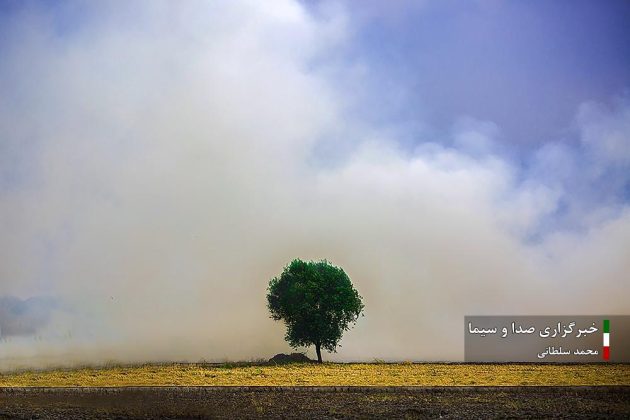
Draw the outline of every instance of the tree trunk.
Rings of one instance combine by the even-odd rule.
[[[317,343],[315,344],[318,361],[318,363],[322,363],[321,348],[321,344],[319,343]]]

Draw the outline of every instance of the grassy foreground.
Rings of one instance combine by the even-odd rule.
[[[0,374],[0,387],[43,386],[97,386],[106,387],[129,386],[371,386],[514,386],[622,385],[630,385],[630,364],[565,365],[497,364],[477,364],[401,363],[397,364],[365,363],[342,364],[326,363],[322,365],[309,364],[232,366],[226,365],[178,364],[161,364],[121,367],[83,368],[68,370],[30,371]]]

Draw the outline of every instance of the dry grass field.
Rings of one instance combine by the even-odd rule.
[[[354,363],[350,364],[326,363],[325,364],[251,365],[167,364],[152,364],[136,366],[117,366],[97,368],[83,368],[63,370],[27,371],[0,374],[0,387],[69,387],[170,386],[569,386],[630,385],[630,364],[552,365],[514,364],[476,364],[404,363],[391,364],[381,363]]]

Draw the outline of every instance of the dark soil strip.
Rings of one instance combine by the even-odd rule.
[[[322,419],[345,418],[497,418],[514,417],[537,418],[559,417],[574,418],[630,418],[630,386],[601,386],[597,387],[132,387],[110,388],[0,388],[0,418],[50,418],[54,419],[141,418],[312,418]]]

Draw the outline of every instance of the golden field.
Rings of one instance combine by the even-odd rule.
[[[594,385],[630,385],[630,364],[566,365],[490,364],[398,363],[394,364],[380,363],[324,363],[326,364],[250,365],[167,364],[151,364],[135,366],[122,366],[34,371],[26,371],[0,374],[0,387],[33,387],[92,386],[107,387],[130,386],[468,386],[509,386],[520,385],[531,386]]]

